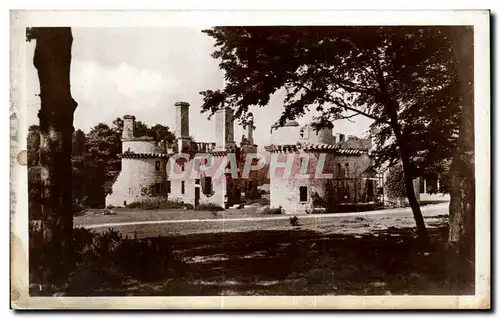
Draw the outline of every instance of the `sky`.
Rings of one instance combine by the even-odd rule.
[[[190,27],[169,28],[139,28],[72,28],[74,40],[72,49],[71,86],[72,96],[79,103],[75,112],[74,127],[88,132],[91,127],[101,122],[109,124],[116,118],[129,114],[151,126],[158,123],[170,127],[171,131],[175,130],[174,102],[185,101],[190,103],[190,133],[198,143],[215,141],[215,128],[214,119],[208,120],[208,113],[201,113],[202,98],[199,92],[208,89],[220,89],[223,84],[223,74],[218,65],[218,61],[211,57],[214,47],[214,41],[199,29]],[[256,128],[254,134],[255,143],[262,147],[269,144],[270,136],[270,128],[279,118],[283,109],[283,91],[278,91],[272,97],[267,107],[253,109]],[[32,62],[35,45],[35,41],[27,43],[27,65],[28,125],[38,124],[37,112],[40,106],[38,76]],[[361,116],[357,116],[350,121],[342,120],[334,122],[334,133],[340,133],[364,136],[371,121]],[[303,125],[309,123],[315,114],[309,113],[297,121]],[[244,130],[235,123],[235,141],[239,142]]]

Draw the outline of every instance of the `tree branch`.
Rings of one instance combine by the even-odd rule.
[[[348,104],[344,101],[338,98],[334,98],[329,99],[331,103],[337,104],[339,106],[347,110],[352,111],[356,113],[380,122],[384,123],[389,124],[389,122],[379,117],[370,114],[355,108],[347,105]]]
[[[355,108],[347,105],[344,101],[334,97],[329,96],[331,97],[327,99],[330,103],[331,103],[335,104],[345,109],[346,110],[352,111],[360,115],[362,115],[369,118],[382,123],[390,124],[390,123],[382,118],[375,116]],[[303,84],[302,84],[300,80],[298,80],[295,84],[301,88],[308,92],[309,92],[313,91],[308,87]],[[358,93],[359,91],[352,90],[353,93]],[[367,94],[371,94],[373,93],[369,93]]]

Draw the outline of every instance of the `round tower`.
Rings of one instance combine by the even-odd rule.
[[[112,192],[106,198],[106,206],[110,205],[119,207],[128,205],[133,202],[138,202],[158,198],[166,197],[168,190],[166,186],[166,169],[167,155],[166,150],[156,143],[151,137],[145,136],[134,137],[134,131],[135,117],[127,114],[123,119],[122,148],[122,152],[119,156],[121,159],[122,168],[119,175],[112,188]]]
[[[334,162],[334,140],[331,127],[317,130],[311,125],[300,126],[296,121],[288,121],[281,127],[273,127],[271,138],[271,144],[265,148],[271,155],[270,172],[270,206],[274,208],[280,207],[288,214],[305,214],[313,212],[317,203],[315,199],[326,196],[329,181],[333,178]],[[290,166],[291,170],[287,171]]]

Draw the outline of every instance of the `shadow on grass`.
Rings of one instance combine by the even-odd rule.
[[[462,294],[473,293],[473,271],[459,283],[449,278],[447,270],[449,266],[446,247],[447,227],[428,229],[433,247],[425,251],[419,248],[414,232],[411,228],[400,229],[392,228],[367,235],[325,235],[318,232],[297,229],[288,231],[256,231],[240,233],[198,234],[165,238],[160,238],[182,264],[168,275],[149,282],[143,282],[132,279],[124,280],[118,285],[86,289],[87,294],[112,296],[135,295],[195,296],[200,295],[341,295]]]

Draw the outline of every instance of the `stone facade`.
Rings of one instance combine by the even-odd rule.
[[[228,166],[230,158],[234,158],[237,167],[241,166],[243,153],[255,152],[257,148],[253,143],[253,131],[248,131],[251,142],[247,139],[242,147],[237,147],[234,138],[233,109],[226,107],[222,108],[216,112],[216,142],[193,142],[190,135],[189,122],[189,104],[185,102],[177,102],[175,106],[176,126],[175,130],[176,138],[176,147],[168,149],[166,145],[161,145],[146,137],[135,137],[133,128],[135,117],[128,115],[124,116],[124,127],[122,137],[122,169],[112,188],[112,193],[106,197],[106,205],[121,206],[154,198],[176,200],[195,206],[210,203],[225,207],[238,202],[245,185],[238,176],[231,176],[219,168]]]
[[[334,135],[331,128],[325,128],[318,131],[310,125],[300,127],[296,121],[289,121],[282,127],[275,127],[272,133],[271,140],[272,144],[265,148],[273,154],[275,160],[271,162],[270,173],[270,206],[274,208],[281,207],[288,214],[304,214],[313,212],[319,205],[319,199],[327,197],[334,198],[336,203],[346,204],[375,201],[376,193],[375,173],[371,169],[372,162],[369,156],[369,151],[371,144],[369,139],[362,139],[352,136],[346,140],[344,136]],[[282,163],[291,162],[290,167],[284,168]],[[280,167],[275,171],[272,164],[277,162],[281,164],[273,165]]]
[[[122,154],[120,154],[122,162],[122,168],[112,188],[112,192],[106,196],[106,206],[124,206],[133,202],[142,201],[149,198],[156,197],[166,197],[165,191],[166,167],[167,158],[164,147],[158,144],[149,137],[134,137],[134,125],[135,117],[126,115],[124,118],[124,126],[122,136]]]
[[[249,177],[242,176],[247,154],[257,153],[257,147],[253,140],[253,123],[248,126],[247,137],[243,136],[239,147],[234,140],[234,130],[233,109],[225,107],[215,112],[216,142],[193,142],[190,136],[189,121],[189,103],[179,101],[175,105],[176,129],[176,147],[170,148],[147,137],[135,137],[133,130],[135,117],[131,116],[124,116],[124,128],[122,138],[122,169],[112,189],[112,193],[107,196],[106,205],[121,206],[154,198],[176,200],[195,206],[210,203],[225,207],[239,203],[243,198],[248,199],[258,185],[254,181],[258,173],[254,170],[250,171]],[[335,197],[335,202],[343,204],[351,204],[374,201],[377,185],[373,181],[375,176],[371,169],[371,160],[369,154],[371,145],[370,140],[339,134],[333,134],[333,128],[325,128],[318,131],[311,125],[300,127],[296,121],[289,121],[282,127],[272,127],[271,144],[265,148],[270,153],[270,203],[272,207],[282,207],[288,214],[305,214],[318,208],[318,203],[326,197]],[[233,165],[237,168],[235,173],[225,169]]]

